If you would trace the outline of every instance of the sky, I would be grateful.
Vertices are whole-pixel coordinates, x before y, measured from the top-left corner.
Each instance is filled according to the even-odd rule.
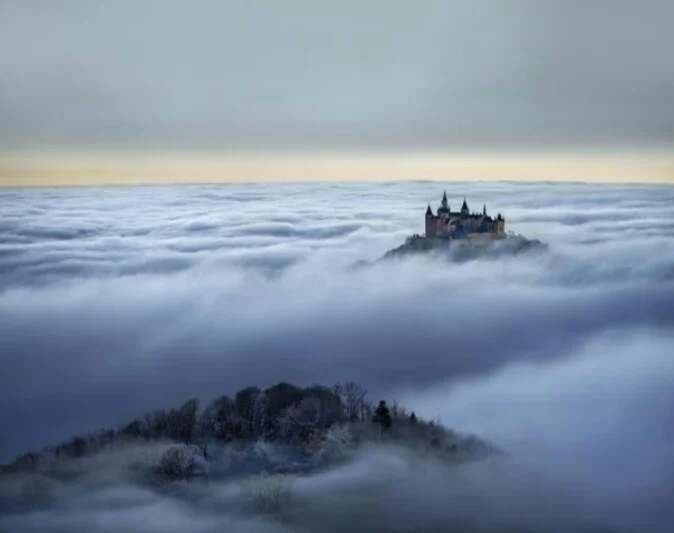
[[[0,461],[90,430],[119,425],[147,411],[179,405],[196,395],[205,402],[249,385],[266,387],[283,380],[300,385],[354,380],[364,385],[373,400],[399,401],[423,416],[491,441],[509,453],[507,462],[484,462],[455,469],[381,451],[334,470],[300,479],[294,492],[302,502],[290,524],[253,524],[230,511],[231,484],[213,483],[184,502],[126,483],[113,475],[124,457],[103,457],[90,465],[92,472],[52,493],[53,498],[40,512],[13,512],[0,505],[0,529],[11,531],[113,533],[124,531],[214,533],[218,531],[370,531],[374,507],[381,531],[415,531],[434,519],[449,520],[457,508],[475,519],[517,524],[536,532],[581,531],[581,521],[597,522],[594,531],[666,533],[671,529],[674,419],[674,262],[674,191],[668,186],[553,183],[399,182],[395,183],[209,184],[151,186],[0,189],[0,435]],[[454,210],[466,198],[471,209],[505,213],[507,229],[547,243],[548,249],[529,255],[454,264],[420,258],[354,268],[356,262],[374,260],[415,232],[422,232],[426,203],[438,207],[444,188]],[[8,483],[2,482],[0,496],[7,497]]]
[[[674,181],[674,58],[670,52],[674,44],[669,22],[674,18],[674,5],[661,1],[597,0],[584,3],[523,0],[509,0],[480,3],[458,0],[312,2],[307,0],[238,2],[151,0],[92,3],[84,0],[0,2],[0,183],[7,185],[202,179],[242,180],[241,175],[258,180],[275,180],[273,169],[257,169],[259,159],[292,157],[297,164],[287,179],[339,179],[344,160],[355,166],[354,179],[384,179],[392,170],[389,157],[442,159],[441,170],[431,173],[422,165],[399,174],[409,179],[480,179],[482,175],[510,179],[532,179],[528,159],[551,153],[538,175],[561,174],[557,154],[575,163],[567,172],[592,181]],[[586,165],[581,152],[600,153],[617,167],[626,152],[638,162],[627,172],[602,171],[601,165]],[[491,156],[518,153],[518,165],[501,170],[501,160],[491,161]],[[152,168],[137,164],[137,156],[153,158]],[[363,153],[379,165],[375,171],[362,161]],[[320,170],[310,166],[319,157]],[[468,171],[460,161],[471,160]]]

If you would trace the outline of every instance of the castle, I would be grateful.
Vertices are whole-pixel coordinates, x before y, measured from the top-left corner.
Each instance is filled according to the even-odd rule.
[[[460,211],[453,213],[448,205],[446,191],[442,198],[441,204],[437,211],[437,215],[434,215],[429,203],[425,216],[425,238],[461,239],[486,238],[505,238],[505,218],[499,213],[495,219],[487,215],[486,204],[481,213],[471,213],[466,202],[465,197]]]

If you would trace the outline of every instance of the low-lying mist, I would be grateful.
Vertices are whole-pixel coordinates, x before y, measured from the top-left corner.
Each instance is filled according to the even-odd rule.
[[[513,531],[668,531],[674,463],[671,441],[674,431],[674,327],[674,191],[667,187],[525,184],[451,184],[450,205],[462,200],[505,213],[507,228],[549,244],[546,253],[449,264],[418,257],[352,270],[355,261],[376,259],[422,228],[426,203],[437,204],[443,191],[434,183],[371,185],[204,186],[1,191],[0,228],[0,461],[100,427],[115,427],[144,412],[176,405],[193,396],[206,400],[252,385],[267,386],[284,380],[302,385],[358,380],[375,399],[395,400],[453,429],[474,433],[504,448],[506,455],[463,464],[446,464],[395,446],[375,446],[359,451],[347,464],[295,479],[284,519],[265,517],[242,506],[239,482],[225,479],[191,485],[178,494],[148,489],[121,475],[124,450],[104,455],[97,466],[76,480],[51,486],[49,505],[30,512],[2,512],[0,527],[11,531],[86,532],[149,531]]]

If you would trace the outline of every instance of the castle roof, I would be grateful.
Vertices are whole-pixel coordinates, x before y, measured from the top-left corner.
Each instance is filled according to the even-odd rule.
[[[437,211],[437,215],[434,214],[429,203],[426,212],[426,216],[443,216],[448,215],[451,217],[456,217],[474,220],[479,220],[481,223],[486,222],[492,222],[495,220],[504,220],[504,217],[500,214],[495,217],[488,215],[486,205],[484,203],[482,212],[471,213],[465,197],[464,198],[460,211],[451,211],[447,201],[446,191],[443,191],[442,202]]]

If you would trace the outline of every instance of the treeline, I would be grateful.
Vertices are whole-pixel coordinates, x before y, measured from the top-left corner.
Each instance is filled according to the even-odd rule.
[[[259,439],[290,444],[307,451],[319,443],[327,430],[335,424],[364,422],[379,424],[383,430],[389,430],[393,419],[405,418],[412,423],[418,422],[414,413],[408,414],[394,403],[390,410],[383,400],[377,407],[368,400],[365,389],[352,382],[343,385],[338,384],[331,388],[318,385],[302,388],[286,383],[280,383],[264,390],[254,387],[244,388],[234,395],[218,397],[201,409],[198,399],[190,399],[178,408],[154,411],[135,419],[118,429],[106,429],[83,436],[78,436],[38,453],[33,452],[17,457],[5,470],[33,468],[46,456],[57,459],[80,457],[98,452],[119,442],[145,440],[168,440],[180,443],[195,444],[217,441],[225,443],[254,441]]]

